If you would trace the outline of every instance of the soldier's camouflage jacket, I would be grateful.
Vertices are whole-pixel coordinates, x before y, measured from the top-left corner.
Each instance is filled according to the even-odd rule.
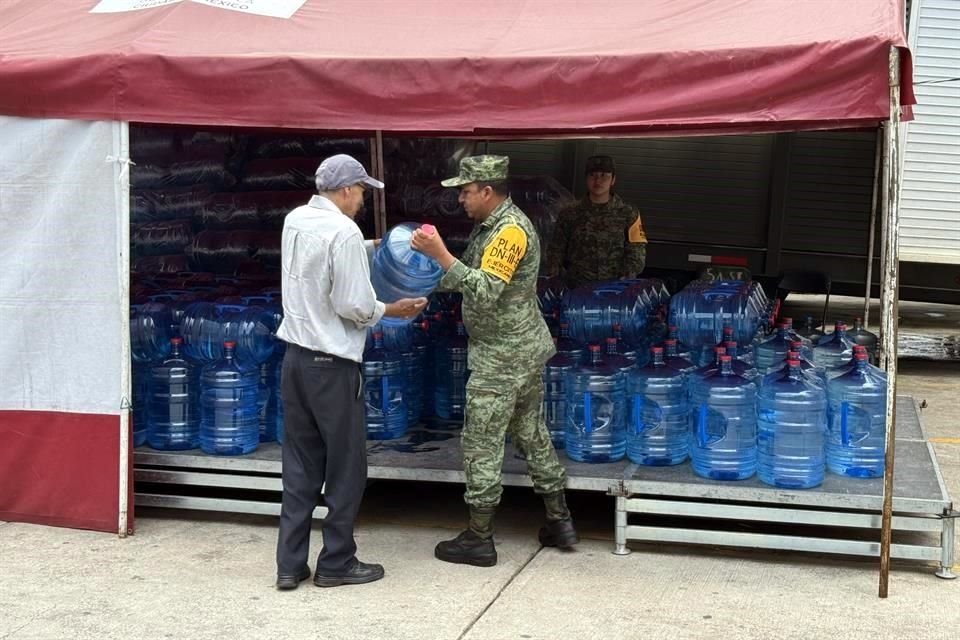
[[[440,282],[441,289],[460,291],[463,296],[462,312],[464,324],[469,337],[468,366],[474,376],[506,376],[539,370],[555,350],[549,331],[542,317],[537,303],[536,284],[540,259],[539,239],[532,223],[522,211],[508,198],[485,219],[475,226],[471,233],[468,246],[460,260],[456,260]]]
[[[548,252],[547,273],[560,275],[570,288],[590,283],[617,279],[623,276],[634,277],[642,272],[645,264],[647,240],[638,210],[614,194],[606,204],[593,204],[588,196],[573,206],[563,209],[559,214]]]

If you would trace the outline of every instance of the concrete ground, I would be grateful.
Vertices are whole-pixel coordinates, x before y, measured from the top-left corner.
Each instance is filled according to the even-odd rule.
[[[456,534],[465,517],[458,486],[376,482],[368,491],[357,533],[361,559],[384,563],[388,575],[381,583],[318,590],[308,582],[294,593],[273,590],[276,519],[166,511],[138,512],[137,535],[121,540],[112,535],[13,523],[0,523],[0,639],[221,638],[396,638],[400,639],[615,638],[941,638],[960,626],[960,581],[937,580],[929,567],[895,564],[887,600],[877,598],[877,560],[840,560],[808,554],[757,552],[637,544],[629,557],[612,556],[612,501],[596,494],[574,494],[570,500],[585,540],[571,553],[539,548],[535,536],[542,508],[529,490],[507,489],[498,522],[499,566],[485,569],[443,564],[431,557],[435,542]],[[960,496],[960,363],[900,362],[899,391],[926,402],[922,417],[952,496]],[[935,330],[960,330],[960,307],[939,308]],[[900,308],[905,326],[932,318],[906,304]],[[831,300],[831,310],[857,315],[855,301]],[[800,298],[789,301],[798,317],[806,302]],[[315,528],[313,552],[320,549],[319,527]]]

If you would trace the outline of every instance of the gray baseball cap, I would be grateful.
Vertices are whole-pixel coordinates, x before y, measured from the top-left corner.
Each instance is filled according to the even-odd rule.
[[[316,186],[319,191],[329,191],[361,183],[370,187],[380,189],[384,188],[384,183],[370,177],[360,162],[347,154],[338,154],[323,160],[316,171]]]

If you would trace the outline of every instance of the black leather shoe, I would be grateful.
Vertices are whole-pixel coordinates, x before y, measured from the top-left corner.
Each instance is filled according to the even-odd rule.
[[[299,575],[291,575],[277,574],[276,587],[279,590],[291,590],[296,589],[299,585],[299,583],[309,578],[311,574],[311,571],[309,567],[305,566]]]
[[[579,537],[574,527],[572,518],[566,518],[564,520],[549,522],[543,527],[539,531],[538,537],[541,544],[546,547],[552,547],[569,548],[575,545],[579,542]]]
[[[350,584],[363,584],[376,581],[382,579],[385,574],[382,565],[365,563],[357,560],[352,567],[343,574],[331,575],[322,575],[318,572],[314,577],[314,584],[319,587],[332,587]]]
[[[481,538],[472,531],[468,529],[459,534],[455,539],[438,543],[435,549],[435,557],[443,561],[452,563],[465,564],[482,567],[491,567],[496,565],[498,558],[493,539],[489,538]]]

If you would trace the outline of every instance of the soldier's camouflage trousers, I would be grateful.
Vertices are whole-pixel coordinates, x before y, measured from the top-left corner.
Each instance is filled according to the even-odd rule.
[[[467,383],[465,418],[462,436],[463,459],[466,478],[465,500],[467,504],[480,507],[498,505],[502,494],[501,475],[504,452],[504,437],[508,432],[514,446],[526,456],[528,470],[537,494],[547,494],[561,491],[565,484],[565,470],[560,464],[546,428],[542,411],[543,386],[540,369],[534,372],[518,374],[514,372],[498,377],[474,372]]]

